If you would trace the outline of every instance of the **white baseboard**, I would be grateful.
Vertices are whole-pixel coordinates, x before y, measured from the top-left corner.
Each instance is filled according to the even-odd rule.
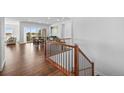
[[[4,59],[0,67],[0,72],[3,71],[6,61],[5,59]]]
[[[95,76],[99,75],[102,76],[106,76],[104,74],[98,71],[95,71]]]
[[[26,44],[26,42],[19,42],[19,44]]]

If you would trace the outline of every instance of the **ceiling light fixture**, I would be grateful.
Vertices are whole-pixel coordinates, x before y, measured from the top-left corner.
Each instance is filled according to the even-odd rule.
[[[65,18],[63,16],[61,20],[64,21]]]
[[[57,21],[60,21],[58,18]]]

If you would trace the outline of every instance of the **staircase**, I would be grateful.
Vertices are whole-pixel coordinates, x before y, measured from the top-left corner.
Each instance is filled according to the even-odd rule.
[[[53,41],[48,41],[46,42],[45,43],[45,60],[51,64],[59,70],[63,72],[65,75],[70,76],[94,76],[94,63],[90,61],[90,60],[83,52],[79,47],[78,45],[68,45],[64,43],[60,43]]]

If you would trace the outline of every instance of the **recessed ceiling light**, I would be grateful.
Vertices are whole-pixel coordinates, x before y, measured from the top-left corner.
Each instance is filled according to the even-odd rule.
[[[58,18],[57,21],[60,21]]]
[[[61,20],[64,21],[65,18],[63,16]]]

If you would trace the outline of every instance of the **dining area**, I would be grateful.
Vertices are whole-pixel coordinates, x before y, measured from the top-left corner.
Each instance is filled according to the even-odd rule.
[[[33,37],[33,44],[38,44],[36,45],[43,44],[44,44],[45,40],[45,38],[41,37],[36,38],[38,37]]]

